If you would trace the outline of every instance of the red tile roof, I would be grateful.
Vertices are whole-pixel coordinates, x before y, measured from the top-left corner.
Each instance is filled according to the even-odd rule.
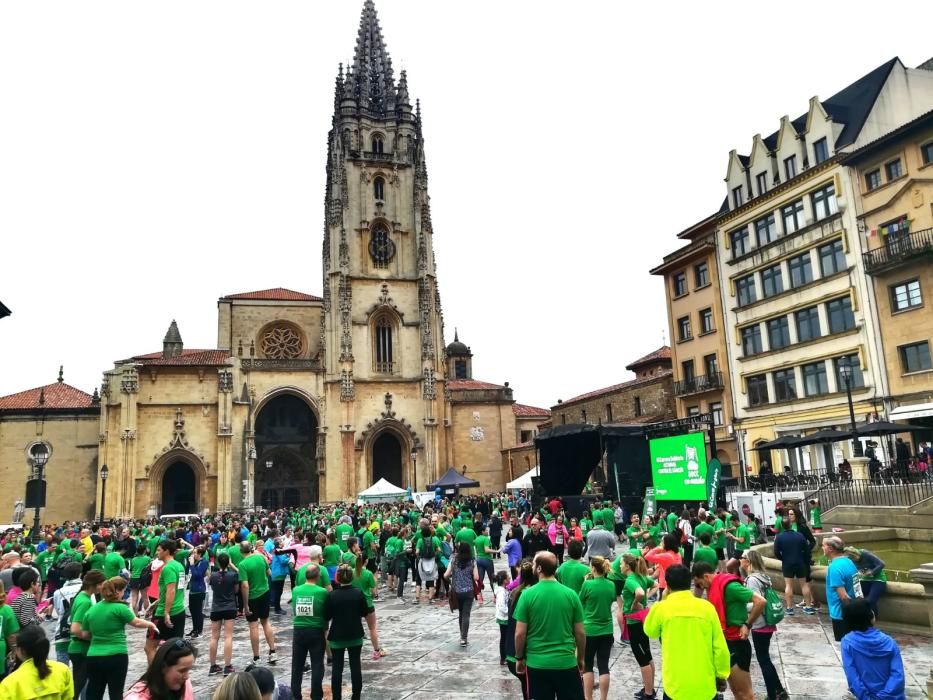
[[[275,288],[250,292],[233,294],[222,297],[222,300],[262,300],[285,301],[312,301],[317,302],[324,301],[320,297],[279,287]]]
[[[613,393],[623,389],[629,388],[653,381],[665,377],[669,377],[673,374],[671,370],[663,370],[654,375],[642,378],[632,380],[589,392],[564,401],[553,409],[558,409],[562,406],[595,398],[607,394]]]
[[[533,448],[535,444],[533,440],[531,441],[524,442],[513,446],[501,449],[500,452],[506,453],[513,450]]]
[[[662,346],[662,347],[651,353],[642,357],[626,366],[626,369],[631,370],[642,365],[663,360],[672,360],[671,349],[669,346]]]
[[[0,397],[0,410],[59,409],[83,409],[90,408],[95,405],[92,396],[64,382],[58,382],[2,397]]]
[[[551,411],[545,408],[541,408],[520,404],[513,404],[512,409],[516,417],[523,418],[549,418],[551,415]]]
[[[504,386],[476,380],[455,379],[451,379],[447,381],[448,388],[452,391],[461,390],[496,390],[505,388]]]
[[[151,353],[132,357],[126,362],[136,362],[148,366],[218,366],[225,365],[229,354],[226,350],[206,349],[184,349],[179,357],[163,358],[162,352]]]

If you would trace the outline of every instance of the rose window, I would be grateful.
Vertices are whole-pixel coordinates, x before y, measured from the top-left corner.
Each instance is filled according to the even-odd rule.
[[[267,329],[263,332],[260,343],[260,347],[264,356],[271,359],[294,359],[300,357],[302,350],[302,338],[294,328],[284,325],[278,325]]]

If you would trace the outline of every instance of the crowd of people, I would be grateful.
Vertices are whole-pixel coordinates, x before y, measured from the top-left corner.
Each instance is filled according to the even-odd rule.
[[[512,673],[524,700],[610,698],[609,661],[616,641],[630,647],[643,682],[635,697],[642,700],[712,698],[728,684],[736,698],[752,698],[751,661],[753,651],[770,700],[788,697],[770,656],[771,639],[784,616],[817,613],[809,584],[820,514],[816,501],[805,512],[783,503],[767,528],[755,514],[699,509],[629,515],[618,503],[596,501],[578,517],[569,517],[556,497],[534,507],[524,495],[499,494],[439,500],[420,509],[409,503],[317,505],[268,513],[222,514],[180,522],[138,521],[46,527],[37,541],[11,531],[4,535],[0,574],[0,700],[32,697],[151,700],[194,698],[189,676],[198,652],[190,640],[208,635],[208,674],[221,677],[214,699],[300,698],[308,684],[312,700],[322,700],[328,665],[333,699],[340,700],[346,665],[354,700],[361,696],[363,648],[369,643],[374,662],[391,653],[381,640],[375,602],[382,596],[407,605],[445,605],[457,613],[460,646],[469,646],[471,613],[488,592],[500,633],[499,663]],[[835,638],[841,641],[848,684],[857,698],[875,697],[878,686],[903,690],[903,670],[895,643],[872,626],[885,585],[884,562],[868,550],[846,547],[838,537],[824,537],[821,545],[827,561],[827,600]],[[293,630],[289,684],[277,684],[270,668],[279,664],[272,615],[290,619]],[[126,627],[146,629],[147,672],[126,688],[130,655]],[[783,597],[774,590],[759,553],[750,548],[771,536],[785,578]],[[253,662],[244,669],[233,668],[233,648],[248,640]],[[662,639],[662,678],[658,681],[649,639]],[[50,640],[42,623],[54,619],[54,639]],[[802,603],[794,605],[794,583],[801,585]]]

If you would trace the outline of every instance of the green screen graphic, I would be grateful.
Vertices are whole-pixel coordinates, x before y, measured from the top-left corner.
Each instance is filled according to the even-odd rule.
[[[707,500],[707,460],[704,433],[691,433],[682,435],[653,439],[649,441],[649,446],[654,489],[657,500],[698,501]]]

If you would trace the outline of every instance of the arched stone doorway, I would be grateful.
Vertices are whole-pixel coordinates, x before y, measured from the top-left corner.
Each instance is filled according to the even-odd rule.
[[[195,514],[199,512],[197,482],[194,471],[190,465],[183,461],[175,461],[166,468],[162,476],[160,513],[165,514],[175,514],[184,513]]]
[[[310,406],[301,397],[291,394],[282,394],[272,398],[260,408],[255,424],[255,443],[257,455],[254,468],[254,480],[255,484],[254,503],[266,509],[297,506],[319,501],[318,480],[315,458],[318,422]]]
[[[393,432],[386,430],[375,439],[372,446],[372,468],[373,484],[382,478],[399,487],[404,486],[403,471],[402,445],[398,437]]]

